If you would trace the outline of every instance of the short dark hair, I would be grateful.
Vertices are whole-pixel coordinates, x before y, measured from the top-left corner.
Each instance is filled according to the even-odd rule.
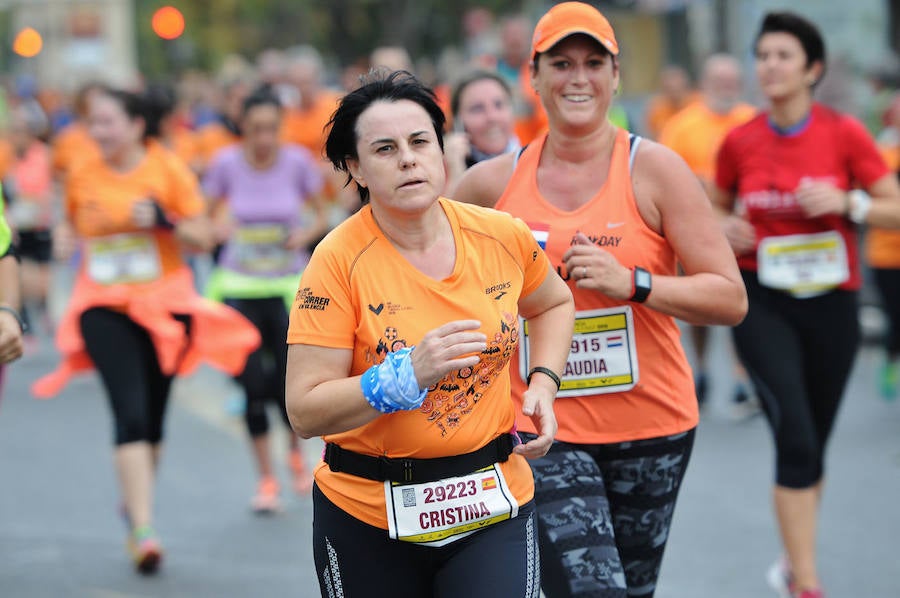
[[[446,118],[436,99],[435,93],[407,71],[388,71],[382,70],[372,70],[364,79],[361,86],[343,97],[337,109],[326,126],[328,133],[324,149],[326,156],[338,171],[349,173],[347,159],[358,159],[357,146],[357,123],[361,114],[374,103],[379,101],[394,102],[402,100],[409,100],[421,106],[428,114],[433,124],[440,148],[443,152],[443,134]],[[362,203],[368,202],[369,190],[356,184]],[[348,174],[347,185],[353,180]]]
[[[807,60],[806,64],[807,68],[811,66],[816,62],[821,62],[823,69],[823,75],[826,62],[826,49],[823,37],[815,24],[800,15],[790,12],[771,12],[766,14],[764,18],[754,43],[754,49],[756,49],[762,36],[769,33],[786,33],[795,37],[800,43],[804,50]]]
[[[455,119],[458,114],[460,105],[461,97],[468,86],[474,83],[484,80],[491,80],[497,82],[502,88],[508,97],[512,98],[512,93],[509,84],[498,73],[480,69],[471,72],[464,76],[456,83],[451,96],[451,112]]]
[[[113,99],[119,104],[130,119],[141,118],[144,122],[143,141],[161,137],[161,121],[173,112],[175,105],[175,96],[170,87],[160,84],[153,84],[141,93],[137,93],[105,86],[99,88],[101,93]]]
[[[270,84],[262,84],[250,93],[244,100],[242,104],[241,116],[245,118],[249,111],[255,107],[265,105],[269,105],[275,107],[280,113],[283,107],[280,99],[273,88]]]

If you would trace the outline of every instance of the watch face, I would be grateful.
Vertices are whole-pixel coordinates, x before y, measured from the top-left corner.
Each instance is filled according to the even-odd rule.
[[[651,277],[648,271],[641,270],[637,270],[635,274],[635,286],[645,288],[649,288],[651,283]]]

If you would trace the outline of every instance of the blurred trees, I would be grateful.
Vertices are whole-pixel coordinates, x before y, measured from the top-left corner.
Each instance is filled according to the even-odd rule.
[[[527,0],[179,0],[135,0],[140,68],[147,75],[158,76],[190,66],[214,70],[228,53],[238,53],[250,59],[267,47],[285,48],[300,44],[311,44],[343,65],[364,57],[377,45],[403,45],[413,56],[436,55],[447,45],[459,45],[462,39],[462,16],[471,7],[487,8],[499,16],[521,10],[536,2]],[[174,4],[183,12],[187,24],[185,34],[177,40],[165,41],[156,37],[149,28],[152,12],[166,3]]]

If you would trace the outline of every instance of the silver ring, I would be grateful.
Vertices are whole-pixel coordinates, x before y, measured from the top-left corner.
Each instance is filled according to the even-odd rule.
[[[582,278],[586,278],[587,276],[587,268],[586,266],[582,266],[583,270],[583,274]]]

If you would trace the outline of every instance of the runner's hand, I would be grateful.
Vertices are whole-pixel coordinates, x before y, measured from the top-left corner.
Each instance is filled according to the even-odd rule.
[[[131,218],[134,225],[141,229],[149,229],[154,227],[157,223],[157,212],[152,199],[146,199],[134,203],[132,209]]]
[[[846,192],[827,183],[810,179],[802,179],[795,192],[798,202],[807,217],[813,218],[832,214],[845,215],[849,206]]]
[[[307,248],[317,238],[310,234],[309,229],[298,228],[291,231],[283,246],[289,250],[294,251]]]
[[[632,273],[630,269],[620,264],[612,254],[594,244],[584,233],[578,232],[574,237],[572,246],[564,253],[563,260],[567,271],[574,280],[577,287],[596,290],[613,299],[626,300],[632,296]]]
[[[0,311],[0,365],[13,361],[22,356],[24,349],[21,329],[19,324],[13,315],[5,311]]]
[[[467,367],[473,367],[481,361],[481,354],[486,348],[486,336],[478,331],[482,323],[476,320],[458,320],[450,322],[428,332],[415,347],[411,354],[411,358],[417,382],[421,388],[431,387],[449,373]]]
[[[514,447],[514,453],[519,454],[529,459],[534,459],[546,455],[552,444],[558,428],[557,421],[553,408],[556,392],[555,383],[548,379],[544,381],[537,381],[544,376],[535,376],[532,383],[523,395],[523,414],[531,418],[538,432],[538,437],[528,442]]]
[[[735,215],[729,215],[724,220],[722,224],[723,231],[736,256],[737,255],[742,255],[753,251],[756,245],[756,239],[754,227],[747,220]]]

